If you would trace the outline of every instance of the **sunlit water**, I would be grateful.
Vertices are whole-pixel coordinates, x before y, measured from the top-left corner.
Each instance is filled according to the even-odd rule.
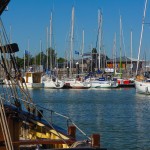
[[[36,103],[36,104],[46,108],[51,109],[67,116],[68,116],[89,136],[94,133],[99,133],[101,136],[101,146],[113,150],[149,150],[150,148],[150,96],[137,94],[134,88],[127,89],[121,89],[105,90],[99,89],[77,90],[61,89],[57,90],[47,89],[38,89],[30,90],[31,95]],[[45,115],[47,115],[49,118],[51,113]],[[59,125],[63,124],[63,122],[60,122]]]

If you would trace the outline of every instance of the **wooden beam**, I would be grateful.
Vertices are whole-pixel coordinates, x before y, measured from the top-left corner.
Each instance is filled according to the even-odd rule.
[[[25,140],[15,141],[14,140],[13,145],[28,145],[32,144],[30,145],[35,144],[68,144],[69,145],[74,143],[75,142],[77,141],[73,140],[64,140],[56,139],[58,140],[44,139],[39,139],[37,140]]]

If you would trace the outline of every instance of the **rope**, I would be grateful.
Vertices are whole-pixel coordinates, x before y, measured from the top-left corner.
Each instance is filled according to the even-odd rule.
[[[0,109],[1,119],[0,117],[1,121],[1,125],[3,134],[5,141],[6,149],[9,150],[13,150],[13,147],[11,138],[9,130],[7,121],[5,113],[5,110],[3,104],[1,96],[0,99]]]

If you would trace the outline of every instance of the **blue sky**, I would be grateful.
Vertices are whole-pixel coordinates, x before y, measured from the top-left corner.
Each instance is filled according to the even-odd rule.
[[[103,43],[106,54],[110,57],[112,57],[112,53],[113,43],[115,32],[117,37],[117,55],[119,55],[120,23],[120,14],[122,17],[122,22],[123,34],[125,49],[122,46],[122,54],[126,53],[127,56],[130,57],[130,33],[132,28],[133,36],[133,57],[137,59],[142,21],[145,0],[11,0],[8,6],[9,9],[2,14],[2,19],[4,23],[6,29],[9,37],[10,31],[10,25],[11,27],[11,32],[12,42],[17,42],[21,51],[17,54],[21,57],[23,57],[23,53],[28,47],[28,40],[29,42],[29,49],[32,55],[34,55],[40,52],[40,40],[42,40],[42,48],[45,53],[46,46],[46,28],[49,27],[50,14],[53,10],[53,39],[52,43],[53,47],[55,47],[59,57],[65,57],[65,51],[69,49],[69,34],[71,30],[71,14],[72,8],[74,5],[75,11],[74,41],[74,50],[81,50],[82,35],[82,31],[84,28],[85,36],[85,46],[84,51],[87,52],[91,51],[91,44],[94,48],[96,44],[96,39],[98,32],[98,22],[97,24],[98,9],[101,9],[103,14]],[[150,29],[149,25],[145,25],[141,54],[142,58],[145,50],[148,58],[150,48],[150,44],[149,39]],[[149,2],[146,15],[146,22],[150,22],[149,11]]]

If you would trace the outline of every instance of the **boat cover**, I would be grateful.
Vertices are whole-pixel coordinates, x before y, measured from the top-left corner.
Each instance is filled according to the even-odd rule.
[[[1,15],[10,1],[11,0],[0,0],[0,15]]]
[[[8,44],[4,46],[0,46],[0,52],[3,53],[3,52],[8,53],[14,53],[19,51],[19,49],[18,44],[14,43],[10,44]]]

